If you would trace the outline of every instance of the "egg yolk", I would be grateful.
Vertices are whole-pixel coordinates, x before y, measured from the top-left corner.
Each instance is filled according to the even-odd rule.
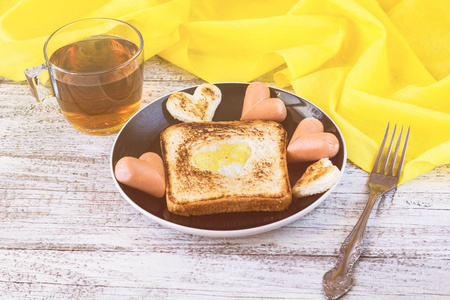
[[[248,160],[252,153],[251,148],[247,144],[241,143],[236,143],[234,144],[220,144],[219,149],[215,151],[206,151],[198,153],[193,157],[194,164],[201,169],[219,173],[225,175],[235,175],[239,174],[247,160]]]

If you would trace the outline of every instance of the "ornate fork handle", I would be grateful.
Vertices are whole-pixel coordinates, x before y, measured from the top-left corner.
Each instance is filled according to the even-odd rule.
[[[379,171],[380,161],[383,155],[385,144],[389,130],[389,122],[381,144],[368,182],[370,190],[370,196],[365,208],[359,220],[341,247],[336,266],[325,274],[323,278],[323,287],[325,295],[328,299],[337,299],[353,287],[353,267],[360,256],[362,252],[365,231],[370,214],[379,197],[385,193],[397,187],[404,161],[409,136],[410,128],[408,128],[405,139],[402,152],[397,170],[394,175],[395,164],[401,141],[403,126],[400,131],[394,153],[389,168],[387,169],[395,135],[396,125],[395,126],[390,141],[387,152],[384,156],[384,160]]]
[[[371,211],[379,198],[384,192],[380,190],[375,190],[370,193],[369,199],[361,216],[354,228],[344,241],[341,247],[336,266],[325,274],[323,278],[323,287],[325,295],[328,299],[337,299],[349,290],[353,285],[353,276],[352,274],[354,265],[359,258],[362,252],[366,227]]]

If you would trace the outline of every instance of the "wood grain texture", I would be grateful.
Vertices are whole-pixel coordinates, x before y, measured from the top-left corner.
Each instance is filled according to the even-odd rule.
[[[321,284],[323,274],[334,265],[341,244],[360,216],[368,197],[367,174],[349,162],[344,178],[331,196],[312,212],[295,222],[271,232],[243,238],[209,238],[184,234],[158,225],[138,212],[125,201],[114,186],[109,169],[109,155],[116,135],[92,136],[77,132],[65,121],[54,99],[38,104],[34,102],[25,83],[0,78],[0,294],[2,299],[311,299],[323,299]],[[356,286],[342,299],[450,299],[450,257],[450,165],[439,167],[399,187],[385,197],[369,220],[364,252],[355,269]],[[155,56],[146,63],[143,106],[162,96],[182,88],[202,83],[201,79]],[[273,86],[272,73],[257,79]]]

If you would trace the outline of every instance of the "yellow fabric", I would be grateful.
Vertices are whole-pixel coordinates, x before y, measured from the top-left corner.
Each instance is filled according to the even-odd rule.
[[[171,1],[85,0],[71,1],[49,0],[1,0],[0,8],[0,75],[16,80],[24,80],[23,69],[43,63],[42,47],[48,35],[61,26],[75,20],[92,17],[118,18],[134,25],[144,34],[146,59],[157,54],[169,61],[210,82],[231,81],[250,81],[267,72],[278,68],[273,80],[281,87],[292,86],[296,93],[316,104],[335,120],[343,133],[347,144],[349,159],[368,172],[371,168],[387,121],[412,127],[402,183],[437,166],[450,163],[450,0],[287,0],[283,1],[263,0],[259,1],[237,0],[175,0]]]

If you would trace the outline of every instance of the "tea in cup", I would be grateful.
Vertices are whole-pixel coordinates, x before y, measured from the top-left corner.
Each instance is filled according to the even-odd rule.
[[[67,121],[75,128],[83,132],[91,134],[108,134],[116,132],[138,111],[142,97],[144,56],[143,51],[143,39],[139,31],[134,27],[122,21],[110,19],[86,19],[71,23],[55,31],[47,40],[44,47],[44,55],[46,62],[39,66],[25,70],[25,74],[32,93],[39,102],[50,96],[56,97],[60,108]],[[52,93],[46,94],[39,80],[39,74],[47,70]]]

